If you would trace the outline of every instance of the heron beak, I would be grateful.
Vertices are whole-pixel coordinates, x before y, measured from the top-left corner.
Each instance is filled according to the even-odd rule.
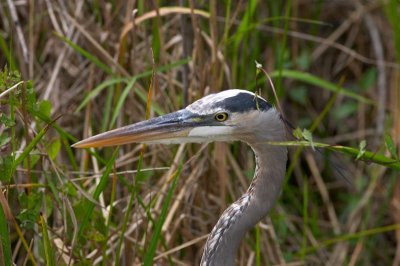
[[[116,129],[96,135],[83,140],[72,145],[72,147],[79,148],[99,147],[121,145],[131,143],[180,143],[185,141],[193,128],[195,127],[199,120],[199,117],[187,110],[182,110],[144,121]]]

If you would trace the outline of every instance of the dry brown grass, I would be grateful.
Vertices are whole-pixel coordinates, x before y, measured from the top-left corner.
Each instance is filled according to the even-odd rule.
[[[24,80],[32,80],[38,99],[50,101],[52,118],[62,115],[55,123],[66,132],[78,139],[145,119],[146,113],[146,98],[151,75],[138,79],[129,91],[114,124],[110,124],[112,115],[125,90],[126,83],[118,82],[109,86],[77,112],[77,108],[88,94],[105,81],[138,75],[153,69],[153,50],[156,67],[166,66],[187,58],[188,62],[156,74],[157,84],[152,86],[152,116],[176,110],[209,93],[231,88],[256,89],[255,60],[261,62],[266,70],[292,69],[307,72],[324,80],[344,87],[375,102],[367,105],[339,93],[332,107],[315,130],[314,137],[327,143],[337,143],[357,147],[360,140],[367,139],[368,150],[385,153],[384,134],[390,133],[397,147],[400,139],[399,96],[400,82],[398,45],[395,40],[400,34],[388,20],[388,1],[294,1],[285,3],[259,2],[252,14],[251,5],[256,1],[232,1],[229,9],[221,1],[82,1],[44,0],[4,1],[0,3],[0,34]],[[40,211],[46,214],[52,247],[58,264],[113,264],[117,259],[124,265],[141,264],[155,228],[152,220],[157,220],[169,189],[171,176],[182,162],[182,171],[162,230],[155,260],[157,265],[194,265],[199,263],[205,239],[223,210],[246,190],[253,172],[254,162],[252,151],[242,143],[175,146],[156,145],[144,149],[142,178],[135,180],[141,147],[132,144],[120,147],[108,185],[97,201],[92,196],[113,149],[96,150],[92,153],[73,149],[73,159],[68,153],[72,140],[51,127],[33,152],[40,158],[33,168],[21,163],[9,184],[3,180],[0,202],[9,212],[13,261],[18,265],[44,263],[41,228],[38,223],[30,229],[23,228],[22,221],[14,218],[25,208],[18,198],[19,193],[41,195]],[[383,166],[358,162],[353,159],[324,152],[324,157],[307,149],[299,157],[291,155],[292,171],[281,197],[272,213],[247,235],[240,248],[237,260],[238,265],[315,265],[400,265],[400,213],[398,172]],[[275,78],[275,82],[283,109],[289,121],[308,129],[333,96],[332,92],[297,80]],[[16,107],[15,148],[21,152],[44,126],[44,122],[22,108]],[[88,200],[96,203],[96,209],[82,240],[76,235]],[[128,220],[120,258],[115,258],[128,202],[134,192],[133,208]],[[102,68],[62,40],[60,36],[65,37],[100,61],[109,71]],[[59,139],[61,147],[54,158],[49,157],[46,144]],[[0,54],[0,68],[10,64],[3,47]],[[5,95],[1,100],[1,111],[8,115],[10,107]],[[266,97],[274,101],[262,78],[258,83]],[[27,240],[33,259],[29,260],[21,234]],[[347,185],[340,173],[352,180],[353,185]],[[10,153],[13,149],[8,145],[0,154]],[[22,226],[22,233],[17,235],[17,225]],[[290,19],[284,20],[285,12],[289,12]],[[0,134],[7,130],[0,125]],[[260,261],[256,250],[261,250]]]

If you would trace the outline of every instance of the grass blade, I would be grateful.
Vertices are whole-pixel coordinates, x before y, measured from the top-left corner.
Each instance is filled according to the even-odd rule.
[[[118,83],[123,82],[127,83],[130,81],[151,76],[153,72],[152,70],[148,70],[141,73],[137,75],[131,77],[131,79],[123,78],[114,78],[106,81],[101,84],[88,94],[79,106],[75,112],[81,111],[83,107],[85,107],[89,101],[97,97],[101,91],[110,86]],[[156,68],[156,72],[164,72],[176,67],[180,66],[189,62],[189,58],[180,60],[173,63],[162,66]],[[160,115],[164,114],[161,107],[157,103],[152,103],[152,108],[156,114]],[[145,104],[147,101],[147,95],[146,95],[138,90],[134,91]]]
[[[14,171],[18,165],[25,159],[36,145],[43,137],[47,131],[50,127],[51,124],[48,124],[47,126],[40,130],[40,131],[32,140],[27,146],[21,154],[15,160],[13,166]]]
[[[355,148],[346,146],[336,145],[332,145],[323,143],[319,143],[313,142],[312,144],[307,141],[284,141],[280,142],[264,142],[269,145],[286,146],[293,146],[310,147],[313,145],[320,148],[324,148],[335,151],[350,155],[356,159],[359,154],[359,148]],[[400,170],[400,161],[384,156],[384,155],[365,150],[365,152],[361,155],[359,159],[364,161],[369,162],[375,163],[383,166],[397,170]]]
[[[118,101],[114,109],[114,110],[110,124],[110,128],[112,128],[114,125],[124,103],[124,102],[137,79],[135,77],[131,79],[126,86],[118,100]]]
[[[107,185],[109,178],[109,176],[113,168],[113,165],[118,153],[119,148],[117,148],[113,153],[111,158],[108,162],[102,176],[101,175],[100,181],[95,190],[92,197],[94,200],[98,200],[101,193],[103,192]],[[87,199],[86,208],[86,212],[78,232],[78,239],[81,237],[84,230],[88,224],[89,220],[92,215],[95,205],[92,201],[88,200]]]
[[[152,237],[148,248],[144,258],[144,265],[147,266],[153,265],[153,261],[155,254],[162,227],[165,221],[167,214],[168,208],[172,198],[174,190],[176,186],[182,167],[181,164],[178,169],[174,174],[172,183],[169,188],[168,193],[162,207],[160,215],[156,223]]]
[[[75,112],[76,113],[80,111],[87,105],[89,101],[97,97],[100,93],[100,92],[109,87],[118,83],[125,82],[126,82],[126,79],[122,78],[113,78],[108,80],[107,80],[100,84],[87,95],[78,107]]]
[[[43,240],[44,244],[44,249],[46,261],[46,265],[51,266],[56,265],[55,262],[54,255],[54,251],[51,246],[51,242],[49,236],[45,219],[43,216],[43,214],[40,214],[40,220],[42,227]]]
[[[137,195],[137,189],[136,184],[137,186],[137,181],[140,177],[141,173],[141,169],[143,157],[143,148],[142,151],[139,156],[139,159],[137,168],[137,172],[135,178],[135,183],[134,188],[130,196],[129,202],[125,213],[123,222],[120,234],[121,234],[117,247],[116,252],[116,259],[115,266],[119,266],[120,264],[120,258],[122,250],[122,244],[124,240],[124,237],[129,219],[134,202],[134,200]]]
[[[319,249],[325,248],[331,245],[341,242],[352,240],[375,235],[387,232],[399,230],[400,228],[400,224],[390,224],[392,225],[382,226],[384,227],[373,228],[354,233],[350,234],[346,234],[326,240],[319,243],[316,246],[307,248],[306,253],[310,253],[314,252]]]
[[[256,225],[255,231],[256,241],[255,250],[256,266],[260,266],[261,264],[261,247],[260,249],[261,243],[261,238],[260,233],[261,235],[261,230],[259,225]]]
[[[0,253],[0,265],[9,266],[13,265],[12,264],[12,260],[11,245],[10,241],[9,236],[8,224],[5,216],[2,204],[0,204],[0,242],[1,246]]]
[[[17,70],[17,66],[16,62],[14,58],[14,52],[10,49],[9,49],[5,40],[2,35],[1,33],[0,36],[0,50],[2,50],[3,54],[6,58],[7,61],[9,65],[10,70],[13,71]]]
[[[113,74],[113,72],[111,68],[105,64],[101,62],[101,60],[94,56],[92,54],[73,42],[64,36],[57,34],[56,35],[56,36],[66,43],[74,50],[86,58],[108,74]]]
[[[312,74],[294,70],[283,70],[281,71],[275,71],[270,73],[270,77],[277,77],[281,75],[282,77],[291,78],[297,80],[316,86],[320,87],[329,91],[335,92],[338,91],[338,93],[349,97],[366,104],[375,105],[375,103],[369,99],[368,99],[348,90],[349,89],[342,88],[335,84],[322,79]]]

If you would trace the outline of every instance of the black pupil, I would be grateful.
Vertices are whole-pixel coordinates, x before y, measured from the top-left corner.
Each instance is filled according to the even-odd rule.
[[[223,114],[218,114],[217,117],[218,120],[224,120],[225,119],[225,115]]]

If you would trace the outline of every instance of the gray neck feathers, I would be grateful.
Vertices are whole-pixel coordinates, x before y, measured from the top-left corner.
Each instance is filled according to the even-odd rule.
[[[234,265],[235,257],[238,247],[246,232],[255,226],[261,219],[265,217],[273,205],[280,192],[285,175],[287,158],[287,147],[266,145],[261,143],[255,144],[249,143],[254,151],[256,160],[256,168],[254,177],[247,192],[225,210],[210,234],[207,240],[203,254],[201,264],[203,266],[212,266],[216,265],[221,266],[226,266]],[[285,139],[283,127],[280,135],[274,139]]]

